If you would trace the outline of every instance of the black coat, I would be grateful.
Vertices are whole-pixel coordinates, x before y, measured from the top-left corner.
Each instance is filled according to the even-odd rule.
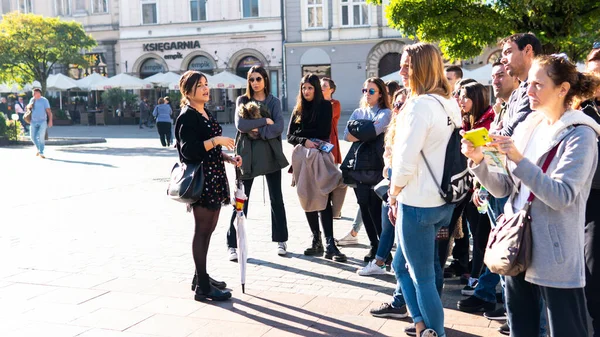
[[[372,120],[352,120],[348,122],[348,132],[360,140],[353,143],[340,167],[343,173],[345,184],[354,185],[358,183],[369,185],[374,185],[383,179],[382,173],[384,166],[383,156],[384,152],[384,133],[377,136],[375,128]]]

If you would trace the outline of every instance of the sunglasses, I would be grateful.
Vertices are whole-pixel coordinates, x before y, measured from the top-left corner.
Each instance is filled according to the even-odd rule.
[[[593,45],[593,49],[599,49],[600,47],[600,42],[594,42]]]
[[[259,83],[261,82],[263,78],[261,77],[257,77],[255,78],[251,78],[248,80],[252,83],[256,82],[255,81]]]
[[[370,95],[374,95],[377,91],[375,89],[371,88],[369,89],[363,88],[362,91],[363,94],[368,93]]]
[[[396,102],[393,104],[393,108],[398,109],[398,110],[402,107],[404,103],[402,102]]]

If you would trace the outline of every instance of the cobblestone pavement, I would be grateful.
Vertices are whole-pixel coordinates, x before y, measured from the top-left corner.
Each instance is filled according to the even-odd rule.
[[[47,147],[47,160],[37,158],[32,147],[12,147],[0,148],[0,312],[0,336],[129,336],[376,336],[405,336],[402,329],[409,324],[409,320],[390,320],[371,317],[368,310],[389,299],[395,286],[395,276],[361,277],[355,273],[368,249],[366,233],[360,232],[360,245],[342,248],[349,258],[348,263],[338,263],[319,258],[307,258],[301,254],[310,241],[309,229],[288,174],[283,175],[283,190],[289,226],[288,256],[282,258],[276,254],[276,244],[270,241],[269,198],[262,179],[256,179],[252,192],[248,222],[249,248],[246,294],[241,293],[238,264],[228,261],[225,240],[231,208],[223,208],[209,253],[209,273],[216,278],[225,280],[233,292],[233,301],[215,304],[194,301],[190,286],[193,269],[191,246],[193,227],[192,217],[184,207],[165,198],[166,179],[176,158],[176,150],[160,147],[156,129],[139,129],[135,126],[52,127],[50,137],[106,137],[106,144]],[[445,307],[447,336],[498,336],[497,324],[478,315],[459,313],[454,306],[461,297],[457,278],[446,282],[443,299]],[[349,190],[343,212],[343,218],[334,222],[336,236],[340,237],[348,231],[357,209],[354,194]],[[225,135],[233,135],[233,126],[224,125]],[[289,158],[292,148],[286,143],[284,149]],[[349,145],[342,142],[342,152],[347,151]],[[228,166],[230,182],[233,176],[232,168]]]

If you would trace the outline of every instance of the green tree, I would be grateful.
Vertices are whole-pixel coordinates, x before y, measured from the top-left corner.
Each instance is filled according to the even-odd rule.
[[[76,22],[68,21],[31,14],[21,14],[16,11],[3,16],[0,22],[0,73],[0,82],[14,82],[22,86],[37,79],[41,84],[43,93],[45,93],[47,79],[56,64],[70,65],[68,64],[83,65],[90,63],[81,52],[96,47],[96,42],[90,35],[86,34],[81,24]]]
[[[516,33],[533,32],[541,41],[545,53],[564,52],[574,61],[582,60],[591,48],[592,42],[600,36],[600,3],[596,0],[489,0],[485,1],[475,0],[390,0],[386,10],[386,16],[391,26],[411,38],[426,42],[437,42],[445,56],[451,59],[464,59],[480,55],[485,47],[497,43],[500,38]],[[373,4],[381,5],[383,0],[367,0]]]

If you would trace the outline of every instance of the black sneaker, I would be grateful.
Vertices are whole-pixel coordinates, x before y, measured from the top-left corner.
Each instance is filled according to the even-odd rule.
[[[505,321],[507,320],[507,315],[505,310],[503,306],[502,306],[496,310],[484,312],[483,316],[490,320]]]
[[[507,322],[506,321],[503,325],[498,328],[498,331],[503,335],[511,336],[510,335],[510,328]]]
[[[384,303],[378,308],[374,308],[370,310],[370,314],[375,317],[386,318],[404,318],[408,317],[406,305],[404,305],[398,308],[393,307],[390,303]]]
[[[413,323],[408,326],[404,328],[404,332],[409,336],[417,336],[416,329],[416,327],[414,323]]]
[[[487,302],[478,298],[474,296],[471,296],[463,300],[458,301],[457,308],[461,311],[470,313],[482,311],[491,311],[495,310],[496,304],[491,302]]]

